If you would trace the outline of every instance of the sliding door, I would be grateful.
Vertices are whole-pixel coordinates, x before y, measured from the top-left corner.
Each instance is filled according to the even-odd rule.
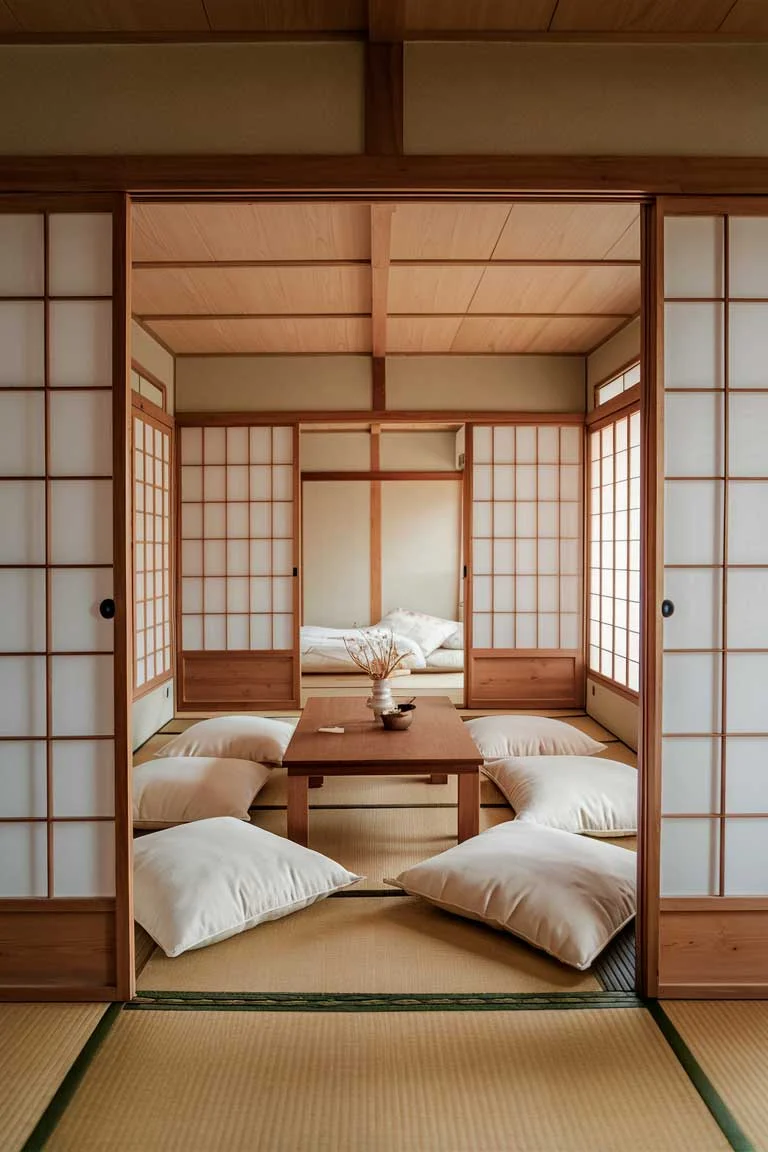
[[[212,426],[181,428],[180,434],[178,497],[180,595],[178,599],[180,708],[204,711],[245,710],[299,705],[298,623],[298,432],[296,426]]]
[[[663,564],[661,759],[660,926],[659,975],[661,994],[726,989],[730,995],[768,988],[768,509],[768,207],[720,204],[676,209],[664,217]]]
[[[467,704],[471,707],[548,707],[583,706],[584,693],[583,615],[582,611],[583,551],[583,423],[477,425],[467,429],[467,507],[471,510],[465,527],[468,562],[467,614],[469,623],[467,683]]]
[[[0,998],[124,999],[133,991],[128,758],[130,573],[127,563],[126,208],[122,197],[0,201],[0,704]]]

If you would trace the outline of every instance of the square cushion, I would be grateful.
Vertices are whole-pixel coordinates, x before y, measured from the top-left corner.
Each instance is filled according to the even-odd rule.
[[[255,796],[270,776],[270,768],[250,760],[196,756],[162,757],[133,768],[133,819],[135,827],[160,827],[220,816],[229,816],[249,821],[249,808]]]
[[[186,756],[197,756],[240,759],[279,765],[295,730],[292,724],[269,718],[244,715],[234,715],[223,717],[216,717],[198,722],[168,742],[156,755],[160,758]]]
[[[498,715],[474,719],[466,722],[466,726],[486,762],[510,757],[547,756],[569,755],[574,756],[589,756],[605,750],[606,746],[592,739],[577,729],[557,719],[532,715]]]
[[[456,631],[443,642],[442,648],[452,650],[464,650],[465,645],[464,628],[464,624],[456,621]]]
[[[638,778],[636,769],[625,764],[591,756],[537,756],[529,758],[514,758],[490,762],[482,770],[498,787],[514,810],[518,822],[532,823],[569,832],[614,837],[635,835],[637,830],[637,800]]]
[[[435,617],[425,613],[397,608],[387,613],[375,627],[389,629],[411,639],[417,643],[427,657],[456,631],[457,622]]]
[[[361,879],[327,857],[232,817],[221,817],[178,826],[143,836],[134,842],[134,917],[170,958],[221,941],[266,921],[279,919]]]
[[[401,873],[395,880],[386,881],[414,895],[421,896],[443,909],[508,932],[580,971],[588,968],[615,935],[634,917],[636,908],[636,855],[621,848],[561,831],[509,820]]]

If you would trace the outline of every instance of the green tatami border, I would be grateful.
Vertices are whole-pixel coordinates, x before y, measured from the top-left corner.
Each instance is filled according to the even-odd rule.
[[[339,993],[314,993],[192,992],[143,990],[125,1006],[127,1010],[187,1010],[288,1012],[376,1012],[481,1011],[569,1010],[591,1008],[642,1008],[645,1004],[633,993],[594,992],[478,994],[426,993],[411,994]]]

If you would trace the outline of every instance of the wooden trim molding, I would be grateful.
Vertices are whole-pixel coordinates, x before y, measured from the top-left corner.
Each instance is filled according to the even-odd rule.
[[[449,410],[363,409],[341,410],[324,410],[246,411],[179,411],[174,414],[176,427],[287,425],[291,424],[380,423],[388,425],[403,423],[450,424],[477,423],[535,425],[571,425],[584,426],[586,415],[582,412],[498,411]]]
[[[382,492],[380,480],[374,478],[380,473],[380,440],[381,428],[379,424],[372,424],[370,431],[370,466],[371,470],[370,495],[370,539],[369,544],[370,618],[372,624],[378,622],[382,615]],[[381,385],[383,390],[384,380],[385,361],[381,359]],[[376,359],[374,359],[374,396],[376,391]]]
[[[135,194],[204,192],[217,195],[223,190],[288,199],[333,194],[399,199],[440,195],[491,199],[521,192],[587,195],[609,200],[621,195],[636,201],[652,195],[691,196],[759,195],[768,193],[768,156],[580,155],[336,155],[237,154],[135,155],[7,156],[0,158],[0,190],[11,193],[96,192],[127,192]]]
[[[638,407],[640,400],[640,385],[638,384],[603,404],[595,407],[586,417],[586,425],[591,431],[599,428],[605,423],[609,423],[625,410],[629,411]]]
[[[451,471],[420,471],[416,470],[400,471],[376,470],[378,471],[323,471],[301,472],[301,482],[334,481],[369,481],[373,482],[390,481],[437,481],[450,480],[459,481],[463,479],[463,472]]]

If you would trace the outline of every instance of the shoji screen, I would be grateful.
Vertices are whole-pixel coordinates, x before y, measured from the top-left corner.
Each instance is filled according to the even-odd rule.
[[[171,428],[167,422],[142,410],[134,402],[132,424],[133,476],[134,642],[134,695],[141,695],[172,677],[171,603],[172,598],[170,478],[171,474]]]
[[[298,432],[294,426],[211,426],[181,428],[179,485],[180,511],[180,678],[182,707],[219,709],[298,705],[299,692],[297,543],[298,489]]]
[[[583,704],[584,668],[582,633],[583,525],[582,424],[545,424],[473,426],[468,442],[469,506],[471,510],[468,527],[471,585],[468,598],[471,627],[471,651],[468,670],[468,705],[554,706]]]
[[[81,203],[77,212],[54,201],[36,208],[0,206],[0,682],[0,995],[70,999],[125,998],[131,991],[127,735],[128,703],[128,631],[125,517],[112,512],[126,507],[127,426],[124,209],[112,199]]]
[[[672,988],[678,983],[768,985],[768,632],[768,218],[737,214],[667,216],[664,222],[664,427],[665,431],[664,596],[675,608],[663,623],[662,794],[661,869],[661,984]]]

